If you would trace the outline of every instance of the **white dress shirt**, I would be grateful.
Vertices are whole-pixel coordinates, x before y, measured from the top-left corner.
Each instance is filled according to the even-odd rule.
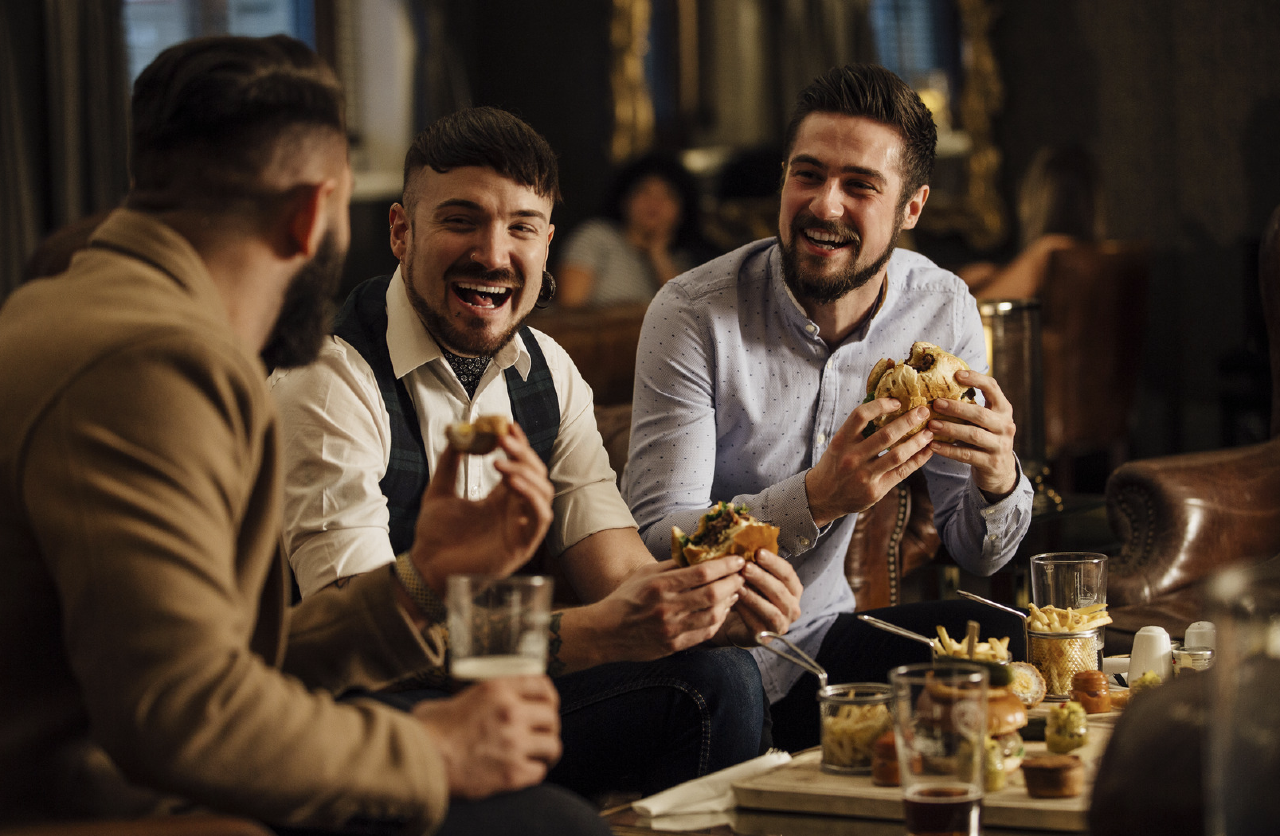
[[[372,370],[360,353],[338,336],[326,342],[317,361],[305,368],[277,371],[269,380],[280,409],[285,480],[283,545],[304,596],[342,577],[365,572],[395,561],[389,537],[389,513],[379,483],[387,470],[391,447],[390,420]],[[553,377],[562,418],[548,473],[555,489],[554,520],[547,537],[552,556],[598,531],[636,526],[620,496],[595,422],[592,392],[563,348],[545,334],[534,331]],[[513,415],[503,370],[514,365],[523,378],[529,374],[531,360],[519,334],[495,355],[470,400],[433,337],[428,333],[410,303],[398,268],[387,289],[387,344],[395,375],[403,380],[415,408],[428,462],[435,463],[446,445],[444,430],[449,423],[472,420],[483,414]],[[457,488],[461,496],[482,499],[501,479],[491,461],[502,452],[484,456],[463,456]]]

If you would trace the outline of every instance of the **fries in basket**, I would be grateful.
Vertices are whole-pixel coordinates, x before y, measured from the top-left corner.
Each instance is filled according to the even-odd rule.
[[[967,641],[957,641],[949,636],[948,631],[940,624],[937,628],[939,640],[937,645],[940,655],[981,661],[1000,662],[1006,662],[1010,660],[1010,655],[1008,650],[1009,638],[991,638],[985,642],[975,642],[973,655],[970,655]]]
[[[1098,629],[1112,622],[1104,603],[1078,608],[1038,607],[1030,604],[1028,621],[1030,662],[1044,675],[1048,696],[1063,696],[1069,693],[1073,676],[1080,671],[1097,669],[1101,641]],[[1067,636],[1080,633],[1088,634],[1081,636]],[[1061,634],[1036,636],[1037,634]]]

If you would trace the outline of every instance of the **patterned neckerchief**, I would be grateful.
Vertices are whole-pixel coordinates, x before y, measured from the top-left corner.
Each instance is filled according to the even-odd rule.
[[[490,357],[465,357],[454,354],[441,347],[441,352],[455,373],[467,394],[469,399],[473,398],[481,378],[490,363]]]

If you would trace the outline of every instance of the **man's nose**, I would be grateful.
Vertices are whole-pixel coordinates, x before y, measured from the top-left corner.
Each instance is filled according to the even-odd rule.
[[[490,270],[510,268],[511,262],[510,256],[511,248],[504,229],[497,227],[486,227],[477,234],[477,239],[471,253],[472,260],[482,265],[485,269]]]
[[[831,181],[824,184],[812,200],[810,209],[816,218],[826,220],[834,220],[840,218],[844,211],[842,196],[837,181]]]

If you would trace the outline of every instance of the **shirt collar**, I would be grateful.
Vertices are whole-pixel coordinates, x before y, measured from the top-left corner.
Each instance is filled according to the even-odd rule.
[[[768,257],[768,268],[775,293],[789,301],[790,306],[798,317],[799,327],[806,332],[806,336],[816,339],[821,339],[818,327],[809,317],[803,306],[797,299],[783,277],[781,258],[781,241],[775,243]],[[889,261],[877,300],[871,312],[863,321],[860,326],[849,334],[843,344],[860,341],[866,338],[872,322],[884,307],[889,292],[890,276],[894,270],[894,257]]]
[[[388,322],[386,339],[394,373],[399,380],[419,367],[435,360],[445,361],[439,345],[435,339],[427,330],[409,300],[401,270],[398,265],[387,289],[387,310]],[[518,334],[491,359],[499,369],[504,370],[514,365],[523,379],[527,379],[531,365],[531,358]]]

